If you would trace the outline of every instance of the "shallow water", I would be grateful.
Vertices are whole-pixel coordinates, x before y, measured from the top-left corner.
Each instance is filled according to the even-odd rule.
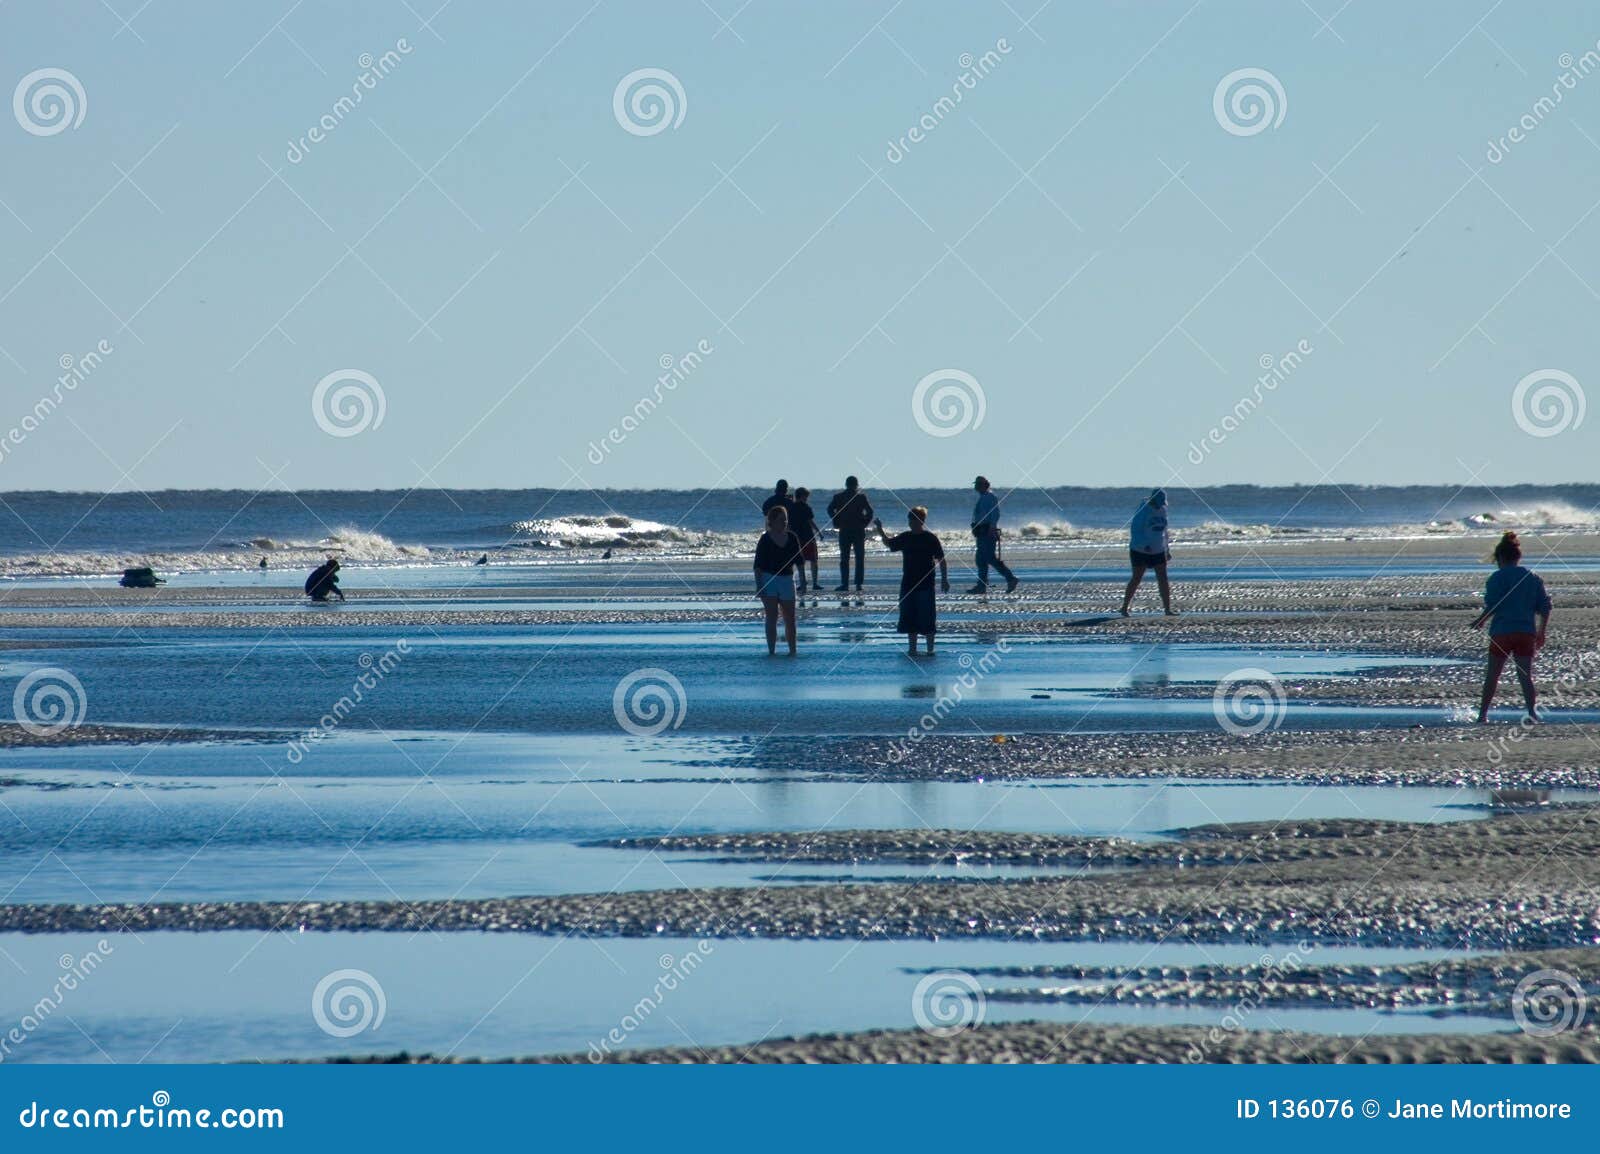
[[[403,742],[356,738],[330,741],[298,766],[287,763],[281,745],[255,744],[12,752],[0,760],[8,777],[27,784],[0,793],[0,901],[50,902],[483,897],[700,886],[779,884],[832,876],[978,879],[1080,870],[712,861],[709,854],[660,854],[582,844],[623,837],[759,830],[944,828],[1154,838],[1179,828],[1216,822],[1349,817],[1434,822],[1480,819],[1490,796],[1483,790],[1099,779],[1070,782],[871,783],[809,780],[803,772],[685,767],[666,756],[668,742],[625,739],[547,743],[502,737],[434,738]],[[673,754],[714,762],[719,743],[696,742]]]
[[[638,625],[321,627],[294,629],[85,629],[49,631],[36,639],[94,643],[83,647],[9,652],[0,663],[0,697],[32,667],[64,667],[84,686],[88,722],[309,729],[346,697],[342,727],[372,732],[441,731],[614,734],[621,731],[616,690],[629,675],[649,670],[643,684],[666,685],[671,733],[687,735],[902,734],[937,706],[943,724],[978,733],[1124,729],[1213,729],[1219,725],[1210,701],[1113,697],[1124,690],[1213,682],[1239,670],[1263,669],[1283,680],[1337,678],[1373,668],[1436,665],[1416,658],[1183,643],[1141,644],[1070,638],[1002,637],[957,621],[942,637],[938,657],[907,658],[889,614],[805,620],[797,659],[767,656],[755,622]],[[1377,710],[1293,704],[1284,716],[1287,727],[1444,722],[1446,710]],[[627,697],[631,721],[655,721]]]
[[[808,736],[903,733],[929,716],[952,734],[1120,731],[1149,735],[1218,731],[1212,700],[1144,696],[1257,668],[1286,683],[1429,665],[1411,658],[1193,644],[1132,644],[1088,638],[1003,638],[985,630],[976,601],[951,604],[937,659],[907,659],[886,592],[858,608],[826,602],[804,615],[799,659],[767,658],[753,620],[663,625],[342,626],[337,605],[314,627],[27,629],[11,636],[66,646],[6,651],[0,658],[0,709],[29,670],[61,667],[83,686],[87,722],[150,727],[149,745],[0,750],[0,902],[379,899],[399,901],[711,886],[749,887],[851,880],[992,880],[1083,869],[736,861],[585,845],[618,837],[767,830],[956,828],[1148,838],[1211,822],[1358,817],[1428,822],[1482,819],[1487,791],[1142,780],[882,783],[838,780],[837,766],[803,761]],[[228,934],[116,936],[113,956],[10,1060],[225,1060],[419,1048],[487,1055],[585,1050],[623,1022],[694,943],[512,935]],[[622,1045],[748,1043],[767,1036],[909,1024],[917,967],[1053,962],[1255,961],[1261,947],[741,941],[712,943],[700,972],[626,1033]],[[0,936],[0,1028],[22,1019],[52,987],[62,954],[80,958],[95,942],[80,935]],[[380,1029],[346,1040],[321,1030],[309,1008],[319,978],[345,968],[365,970],[384,986],[389,1013]],[[1503,1029],[1504,1023],[1345,1011],[1261,1012],[1250,1024],[1326,1031]],[[1448,711],[1291,704],[1281,714],[1284,728],[1448,724]],[[1223,1011],[994,1004],[987,1018],[1217,1023]],[[272,731],[264,741],[163,745],[158,738],[171,725]],[[617,696],[618,685],[640,670],[664,690],[665,721]],[[509,600],[468,594],[443,605],[450,614],[557,604],[543,595]],[[790,737],[800,760],[772,770],[739,756],[772,737]],[[703,594],[659,605],[727,608],[725,574],[707,566]],[[546,584],[567,607],[611,605],[570,589],[572,567]],[[289,743],[337,713],[330,737]],[[1317,960],[1377,955],[1324,949]]]
[[[712,1046],[813,1032],[915,1026],[919,970],[1003,964],[1255,963],[1274,950],[1252,947],[954,942],[786,942],[545,938],[517,935],[222,932],[202,935],[168,933],[38,936],[0,934],[0,1028],[29,1017],[68,964],[98,952],[98,966],[4,1058],[8,1061],[233,1061],[399,1051],[505,1056],[670,1045]],[[1344,1034],[1504,1030],[1505,1021],[1347,1010],[1277,1011],[1260,1008],[1245,1023],[1252,1028],[1291,1028]],[[982,1011],[987,1021],[1035,1019],[1150,1024],[1221,1024],[1232,1008],[1160,1009],[1119,1006],[1014,1005],[989,1002]],[[1300,955],[1312,963],[1365,962],[1383,964],[1452,956],[1436,951],[1320,948]],[[342,971],[321,998],[322,1019],[336,1030],[364,1029],[339,1038],[322,1029],[314,1009],[319,982]],[[341,1019],[333,990],[364,990],[371,1012],[351,998]]]

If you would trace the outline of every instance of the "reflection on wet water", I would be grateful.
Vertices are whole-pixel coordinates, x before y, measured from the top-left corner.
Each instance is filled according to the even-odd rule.
[[[421,934],[269,934],[225,932],[202,935],[155,933],[110,936],[106,961],[71,994],[70,1014],[51,1015],[7,1061],[227,1061],[406,1051],[491,1056],[584,1052],[620,1031],[619,1048],[747,1043],[758,1038],[840,1030],[913,1027],[919,971],[1010,964],[1251,964],[1260,959],[1260,947],[1071,945],[1022,942],[787,942],[732,940],[543,938],[529,935]],[[51,987],[62,955],[81,957],[102,940],[88,935],[35,936],[0,934],[0,946],[26,974],[0,985],[0,1021],[17,1021]],[[1367,1010],[1283,1011],[1259,1008],[1251,1025],[1349,1034],[1504,1029],[1506,1022],[1390,1014]],[[983,1011],[988,1021],[1035,1019],[1143,1024],[1220,1023],[1230,1009],[990,1004]],[[350,971],[384,1002],[382,1021],[343,1039],[320,1028],[312,996],[330,974]],[[1449,956],[1439,951],[1331,949],[1317,950],[1317,962],[1395,963]]]

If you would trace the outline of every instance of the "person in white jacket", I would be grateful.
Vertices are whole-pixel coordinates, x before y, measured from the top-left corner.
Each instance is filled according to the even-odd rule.
[[[1131,604],[1147,568],[1153,568],[1156,574],[1160,596],[1166,615],[1177,616],[1171,604],[1171,594],[1166,565],[1170,560],[1167,499],[1164,489],[1156,488],[1130,521],[1130,559],[1132,570],[1120,611],[1123,617],[1131,616]]]

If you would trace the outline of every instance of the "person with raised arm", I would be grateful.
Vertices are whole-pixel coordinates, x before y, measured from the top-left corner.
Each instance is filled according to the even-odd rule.
[[[897,630],[908,635],[908,655],[917,655],[917,636],[926,636],[926,653],[933,656],[937,626],[934,574],[937,565],[941,590],[948,595],[950,588],[946,559],[939,537],[925,529],[929,511],[923,506],[917,506],[908,511],[908,531],[890,538],[881,520],[873,522],[889,551],[901,553],[903,570],[900,588]]]

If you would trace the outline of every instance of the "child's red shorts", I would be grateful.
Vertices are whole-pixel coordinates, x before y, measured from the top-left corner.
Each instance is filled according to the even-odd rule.
[[[1533,660],[1538,648],[1536,635],[1532,633],[1519,632],[1498,635],[1490,638],[1490,649],[1493,654],[1503,657],[1519,657]]]

